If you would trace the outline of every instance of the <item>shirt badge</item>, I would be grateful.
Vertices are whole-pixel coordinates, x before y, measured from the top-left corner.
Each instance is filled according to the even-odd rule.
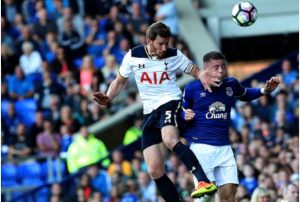
[[[228,96],[232,96],[233,95],[233,91],[231,87],[226,87],[226,93]]]
[[[206,95],[206,93],[205,92],[201,92],[200,95],[200,97],[205,97]]]

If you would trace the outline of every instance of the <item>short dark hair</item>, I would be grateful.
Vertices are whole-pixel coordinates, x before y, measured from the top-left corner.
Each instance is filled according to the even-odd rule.
[[[146,38],[150,39],[151,40],[155,40],[157,37],[158,36],[165,38],[167,38],[171,37],[171,32],[169,27],[165,24],[161,22],[156,22],[149,26],[146,33]]]
[[[213,51],[209,52],[203,56],[203,62],[209,62],[211,60],[226,60],[226,57],[221,53],[217,51]]]

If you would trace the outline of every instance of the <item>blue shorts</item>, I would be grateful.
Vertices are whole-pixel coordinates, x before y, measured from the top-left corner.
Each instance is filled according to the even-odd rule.
[[[142,131],[142,147],[143,151],[146,148],[155,144],[158,144],[162,142],[162,139],[161,130],[164,126],[171,125],[178,127],[177,120],[178,111],[180,107],[180,100],[173,100],[162,105],[158,108],[150,113],[145,115],[144,118],[143,126]]]

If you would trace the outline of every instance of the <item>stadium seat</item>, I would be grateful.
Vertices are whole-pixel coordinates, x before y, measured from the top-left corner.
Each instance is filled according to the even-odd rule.
[[[1,166],[1,178],[2,182],[4,181],[11,180],[16,181],[17,179],[17,170],[15,165],[11,164],[5,164]]]
[[[72,61],[76,68],[79,70],[81,67],[83,60],[82,58],[79,58],[75,59]]]
[[[37,107],[36,100],[32,99],[24,99],[26,100],[17,101],[15,104],[16,113],[20,116],[23,122],[26,126],[30,126],[31,124],[35,122],[35,113],[37,109]]]
[[[7,112],[9,101],[7,100],[2,100],[1,103],[1,114],[2,118],[7,116]]]
[[[102,57],[96,57],[94,60],[95,67],[98,69],[101,69],[105,64],[105,59]]]
[[[20,164],[17,168],[18,178],[22,180],[22,182],[26,179],[27,179],[36,180],[34,179],[40,180],[41,178],[41,167],[39,163],[35,162],[26,162],[22,164]]]

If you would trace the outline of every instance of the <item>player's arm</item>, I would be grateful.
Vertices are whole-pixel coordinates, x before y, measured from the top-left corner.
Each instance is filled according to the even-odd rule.
[[[193,100],[192,93],[190,93],[194,90],[190,87],[193,85],[189,84],[185,87],[185,88],[183,92],[182,100],[182,104],[180,114],[180,118],[185,121],[189,121],[193,120],[195,116],[195,112],[191,109],[192,107]]]
[[[94,98],[93,96],[94,101],[95,101],[100,105],[108,105],[116,95],[118,95],[123,86],[125,85],[127,78],[124,77],[119,74],[118,74],[116,78],[114,79],[110,85],[106,94],[105,94],[101,92],[97,92],[93,94]]]
[[[212,86],[217,87],[219,87],[220,80],[222,76],[218,71],[210,70],[200,70],[198,66],[195,64],[194,63],[190,72],[189,70],[189,74],[197,79],[201,81],[201,82],[205,88],[206,89],[210,92],[212,92],[211,88]]]
[[[272,92],[276,89],[280,82],[279,78],[277,77],[272,77],[272,78],[268,80],[263,88],[246,88],[245,87],[244,92],[241,96],[237,96],[239,100],[244,101],[251,101],[256,99],[266,94],[268,94]]]

